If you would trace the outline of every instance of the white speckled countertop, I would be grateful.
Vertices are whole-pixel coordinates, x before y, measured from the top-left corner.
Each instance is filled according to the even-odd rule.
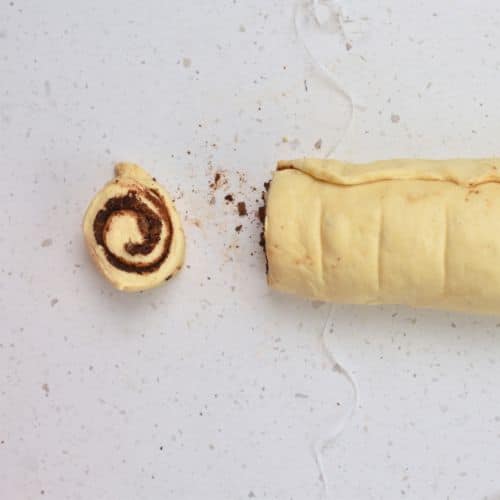
[[[280,0],[62,1],[0,0],[0,321],[0,499],[160,500],[319,499],[323,489],[310,446],[352,405],[351,387],[331,367],[318,341],[329,307],[272,293],[266,286],[255,211],[262,188],[278,158],[323,154],[341,137],[348,121],[349,105],[312,64],[294,30],[294,1]],[[361,390],[361,407],[336,444],[323,457],[332,499],[500,499],[500,319],[387,307],[344,307],[334,307],[330,347],[355,375]],[[364,160],[401,156],[439,157],[499,155],[500,5],[496,0],[418,1],[365,0],[342,3],[345,38],[333,18],[321,25],[304,25],[307,42],[359,104],[351,127],[336,151],[338,158]],[[100,277],[87,256],[82,240],[81,218],[91,197],[111,176],[113,163],[121,159],[141,163],[173,194],[185,225],[188,247],[186,269],[163,288],[134,296],[116,292]],[[250,216],[239,218],[234,205],[223,202],[226,194],[247,202]],[[227,184],[215,192],[208,186],[216,171],[222,171]]]

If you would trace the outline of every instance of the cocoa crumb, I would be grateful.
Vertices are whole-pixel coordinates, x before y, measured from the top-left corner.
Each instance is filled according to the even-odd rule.
[[[237,172],[239,179],[240,186],[241,186],[247,183],[247,177],[245,172]]]
[[[271,182],[272,181],[268,181],[264,183],[264,187],[266,191],[269,191],[270,186]]]
[[[220,172],[216,172],[215,174],[212,182],[210,182],[209,187],[214,190],[217,190],[222,184],[226,184],[228,182],[224,179],[223,179],[222,175]]]
[[[241,231],[242,227],[242,225],[239,225],[235,227],[235,231],[238,233]]]
[[[245,202],[240,201],[239,203],[238,201],[237,207],[239,216],[246,216],[247,214],[247,210]]]
[[[234,198],[232,194],[228,194],[223,198],[228,202],[233,202],[234,200]]]
[[[265,206],[260,206],[258,209],[258,217],[261,223],[264,224],[266,216],[266,206],[264,205]]]

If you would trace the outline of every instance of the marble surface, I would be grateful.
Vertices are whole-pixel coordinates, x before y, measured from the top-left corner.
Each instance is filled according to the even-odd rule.
[[[314,499],[324,494],[311,446],[352,406],[352,388],[330,365],[319,340],[330,306],[275,294],[266,288],[256,212],[262,188],[277,160],[305,155],[324,156],[340,139],[335,156],[357,161],[401,156],[438,157],[499,155],[500,5],[495,1],[363,1],[319,4],[315,19],[311,2],[219,0],[180,1],[90,0],[85,2],[4,0],[0,1],[0,319],[0,498],[5,499]],[[360,408],[337,442],[323,453],[331,499],[500,499],[500,433],[500,319],[404,308],[335,306],[327,345],[355,376],[361,391]],[[90,198],[111,176],[114,162],[135,161],[149,170],[175,197],[187,234],[187,267],[165,287],[134,296],[114,291],[95,270],[82,243],[81,220]],[[320,69],[324,67],[356,102],[351,125],[349,103]],[[249,215],[239,218],[235,205],[224,201],[226,193],[247,204]],[[216,172],[222,173],[225,184],[216,191],[209,186]]]

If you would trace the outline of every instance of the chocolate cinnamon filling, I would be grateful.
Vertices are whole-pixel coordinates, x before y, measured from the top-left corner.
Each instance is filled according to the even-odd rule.
[[[270,188],[271,180],[264,183],[265,191],[262,192],[263,205],[258,208],[258,217],[263,226],[266,225],[265,224],[267,208],[267,194]],[[266,248],[265,232],[264,227],[260,234],[260,239],[259,244],[263,249],[265,260],[266,272],[266,276],[269,270],[269,266]]]
[[[93,226],[96,242],[103,247],[107,259],[114,267],[127,272],[134,272],[140,274],[146,274],[157,270],[167,258],[169,253],[173,234],[171,220],[165,203],[159,192],[153,189],[147,189],[141,192],[157,209],[157,213],[139,199],[138,193],[130,190],[126,195],[109,199],[101,210],[96,215]],[[150,263],[130,262],[112,253],[106,245],[105,234],[109,229],[110,223],[113,217],[132,213],[136,218],[138,228],[143,238],[142,242],[138,243],[128,242],[124,244],[125,251],[130,255],[149,255],[160,242],[162,227],[165,223],[167,235],[165,239],[163,251],[159,257]]]

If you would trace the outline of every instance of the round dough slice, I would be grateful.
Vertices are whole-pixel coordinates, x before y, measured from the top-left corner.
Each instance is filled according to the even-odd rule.
[[[83,226],[84,235],[89,251],[99,270],[117,289],[125,291],[142,291],[159,285],[170,278],[181,269],[184,260],[185,246],[184,235],[179,216],[168,194],[149,174],[137,165],[129,163],[120,163],[115,166],[116,177],[106,185],[92,200],[84,217]]]

